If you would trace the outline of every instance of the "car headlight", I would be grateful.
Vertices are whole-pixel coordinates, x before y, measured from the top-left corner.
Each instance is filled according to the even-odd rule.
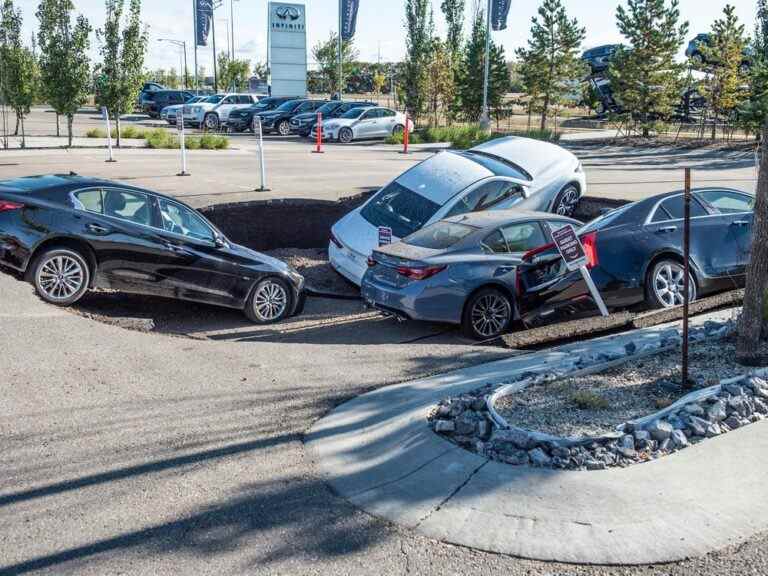
[[[576,168],[575,172],[578,173],[583,173],[583,166],[581,161],[579,161]]]

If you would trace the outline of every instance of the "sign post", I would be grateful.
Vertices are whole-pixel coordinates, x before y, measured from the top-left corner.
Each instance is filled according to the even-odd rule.
[[[253,119],[254,125],[254,132],[257,132],[258,140],[258,146],[260,162],[260,166],[261,186],[254,191],[261,191],[259,192],[269,191],[270,189],[266,187],[266,170],[263,143],[263,132],[261,120],[259,116],[255,115]]]
[[[552,237],[558,250],[565,262],[566,266],[569,271],[579,270],[593,298],[599,309],[602,316],[606,317],[610,314],[591,276],[587,267],[588,261],[585,249],[572,226],[567,224],[566,226],[556,231],[552,231]]]
[[[191,176],[187,171],[186,145],[185,140],[185,131],[183,111],[183,106],[177,113],[177,128],[179,132],[179,138],[181,154],[182,167],[181,172],[176,175],[178,176]]]
[[[112,142],[111,135],[111,128],[108,111],[107,107],[102,107],[101,110],[103,119],[105,120],[106,126],[106,133],[108,153],[108,157],[106,162],[116,162],[113,156]]]
[[[689,315],[690,293],[690,217],[691,195],[691,168],[685,168],[684,216],[684,237],[683,241],[684,263],[684,284],[683,307],[683,334],[682,357],[682,379],[681,383],[683,388],[687,389],[692,387],[689,377]]]

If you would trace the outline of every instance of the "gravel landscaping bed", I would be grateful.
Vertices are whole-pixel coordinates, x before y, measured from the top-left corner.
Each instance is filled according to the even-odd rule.
[[[612,432],[622,423],[639,418],[665,408],[690,391],[680,387],[680,351],[676,350],[639,359],[631,363],[605,372],[547,383],[534,384],[517,393],[501,398],[496,405],[497,412],[511,425],[559,436],[595,436]],[[735,361],[735,335],[721,341],[698,343],[692,346],[690,357],[690,373],[700,388],[716,384],[721,380],[741,375],[746,369]]]
[[[283,260],[299,271],[306,279],[308,287],[318,291],[327,292],[350,297],[359,297],[359,290],[334,270],[329,263],[327,249],[314,249],[283,248],[269,251],[264,253],[270,256]]]

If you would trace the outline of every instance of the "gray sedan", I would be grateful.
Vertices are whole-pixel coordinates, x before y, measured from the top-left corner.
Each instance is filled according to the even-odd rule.
[[[551,243],[551,232],[570,224],[579,229],[581,222],[551,213],[503,210],[467,214],[443,220],[422,229],[394,244],[380,247],[372,252],[362,284],[362,296],[369,306],[403,319],[460,324],[467,335],[477,340],[494,338],[507,331],[515,317],[516,269],[524,254]]]

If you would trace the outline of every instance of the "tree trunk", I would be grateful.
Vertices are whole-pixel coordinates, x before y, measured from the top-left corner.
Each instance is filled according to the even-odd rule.
[[[119,114],[116,113],[114,116],[116,133],[116,147],[120,149],[121,143],[121,133],[120,118]]]
[[[73,138],[73,114],[67,114],[67,118],[68,140],[68,147],[72,148]]]
[[[56,136],[59,137],[60,137],[60,116],[58,112],[56,114]]]
[[[19,134],[19,130],[20,126],[19,117],[17,113],[16,115],[16,121],[14,133],[14,136],[18,136]]]
[[[768,151],[765,147],[768,140],[768,118],[763,127],[763,143],[760,159],[760,166],[754,215],[754,225],[751,260],[747,269],[746,286],[737,347],[737,361],[742,364],[752,366],[759,365],[761,361],[760,354],[760,342],[764,321],[764,306],[766,287],[768,283]]]
[[[547,95],[544,100],[542,108],[542,113],[541,117],[540,130],[543,132],[546,128],[547,117],[548,113],[548,109],[550,101],[549,95]]]
[[[26,148],[25,132],[24,125],[24,118],[23,116],[19,116],[20,123],[21,125],[21,129],[22,139],[21,148]]]

